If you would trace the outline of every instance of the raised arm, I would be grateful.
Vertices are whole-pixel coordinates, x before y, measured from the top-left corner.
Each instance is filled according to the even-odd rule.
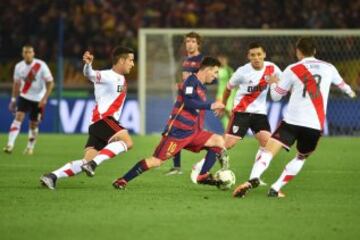
[[[97,77],[96,71],[93,70],[92,65],[92,64],[94,57],[89,51],[86,51],[83,56],[84,66],[83,70],[84,76],[90,80],[90,81],[95,82]]]

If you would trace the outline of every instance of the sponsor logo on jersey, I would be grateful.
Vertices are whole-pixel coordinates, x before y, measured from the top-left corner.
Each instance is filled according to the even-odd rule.
[[[247,90],[249,93],[252,92],[260,92],[266,89],[267,87],[267,85],[263,86],[256,85],[258,86],[248,86]]]
[[[124,85],[117,85],[117,92],[122,92],[124,89]]]

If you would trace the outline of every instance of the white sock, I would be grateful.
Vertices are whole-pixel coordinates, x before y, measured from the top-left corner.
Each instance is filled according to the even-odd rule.
[[[117,142],[112,142],[110,143],[101,150],[99,152],[93,160],[94,161],[95,161],[97,165],[99,165],[104,161],[114,157],[122,152],[127,151],[127,145],[122,141],[115,141]]]
[[[258,160],[261,154],[264,150],[264,148],[263,147],[259,147],[259,148],[256,154],[254,163]]]
[[[54,174],[58,177],[56,178],[62,178],[74,176],[82,171],[81,167],[85,162],[86,164],[86,160],[82,159],[81,160],[77,160],[70,162],[66,164],[62,167],[52,172]]]
[[[204,158],[198,162],[194,165],[193,164],[193,168],[192,169],[196,171],[199,171],[200,172],[202,168],[203,164],[204,166],[205,158]]]
[[[290,161],[286,166],[278,180],[272,185],[272,188],[276,191],[278,191],[285,185],[290,181],[292,180],[292,178],[298,174],[302,168],[304,164],[306,159],[300,159],[297,157],[296,157]]]
[[[21,126],[21,122],[14,120],[11,125],[10,128],[9,132],[8,141],[7,145],[10,146],[14,146],[15,142],[16,139],[20,131]]]
[[[37,136],[38,135],[38,131],[39,131],[38,127],[34,129],[29,128],[28,139],[27,149],[28,148],[33,149],[35,145]]]
[[[262,151],[254,164],[250,175],[250,179],[259,178],[260,178],[263,173],[268,167],[273,157],[272,153],[269,152],[265,150],[262,150]]]

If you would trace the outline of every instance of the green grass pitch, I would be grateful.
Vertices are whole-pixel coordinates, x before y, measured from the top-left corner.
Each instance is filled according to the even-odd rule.
[[[22,152],[26,143],[26,135],[21,135],[12,156],[0,152],[0,239],[154,239],[158,240],[173,239],[223,239],[322,239],[359,239],[360,235],[360,138],[322,138],[316,151],[307,161],[302,172],[282,190],[288,195],[285,199],[270,199],[266,197],[267,187],[261,187],[249,193],[244,200],[231,198],[231,191],[220,191],[213,187],[196,185],[190,182],[189,174],[192,164],[203,157],[205,153],[195,154],[184,151],[182,155],[184,175],[164,176],[164,172],[170,168],[170,161],[160,168],[147,172],[130,183],[126,191],[117,191],[110,186],[113,180],[124,173],[135,163],[142,158],[150,155],[158,142],[160,136],[134,137],[135,146],[131,151],[106,162],[97,169],[95,178],[88,178],[84,174],[58,182],[56,191],[52,191],[40,187],[39,178],[41,174],[59,167],[69,161],[81,158],[86,135],[50,135],[42,134],[39,138],[34,156],[23,156]],[[257,147],[253,138],[248,137],[230,151],[231,168],[236,174],[238,183],[245,181],[249,174]],[[294,156],[295,152],[287,153],[283,151],[273,161],[263,178],[268,183],[272,183],[278,177],[286,163]],[[0,138],[1,147],[5,144],[7,136],[3,134]]]

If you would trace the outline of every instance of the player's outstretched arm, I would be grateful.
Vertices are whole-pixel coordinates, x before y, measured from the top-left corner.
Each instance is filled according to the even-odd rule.
[[[94,59],[94,56],[88,51],[86,51],[83,56],[84,67],[83,72],[85,77],[89,79],[90,81],[94,82],[96,79],[96,73],[93,69],[92,67],[92,63]]]
[[[351,98],[355,98],[356,96],[356,95],[355,91],[352,90],[350,86],[343,81],[341,82],[343,83],[341,83],[337,85],[336,85],[340,90],[346,94]]]

